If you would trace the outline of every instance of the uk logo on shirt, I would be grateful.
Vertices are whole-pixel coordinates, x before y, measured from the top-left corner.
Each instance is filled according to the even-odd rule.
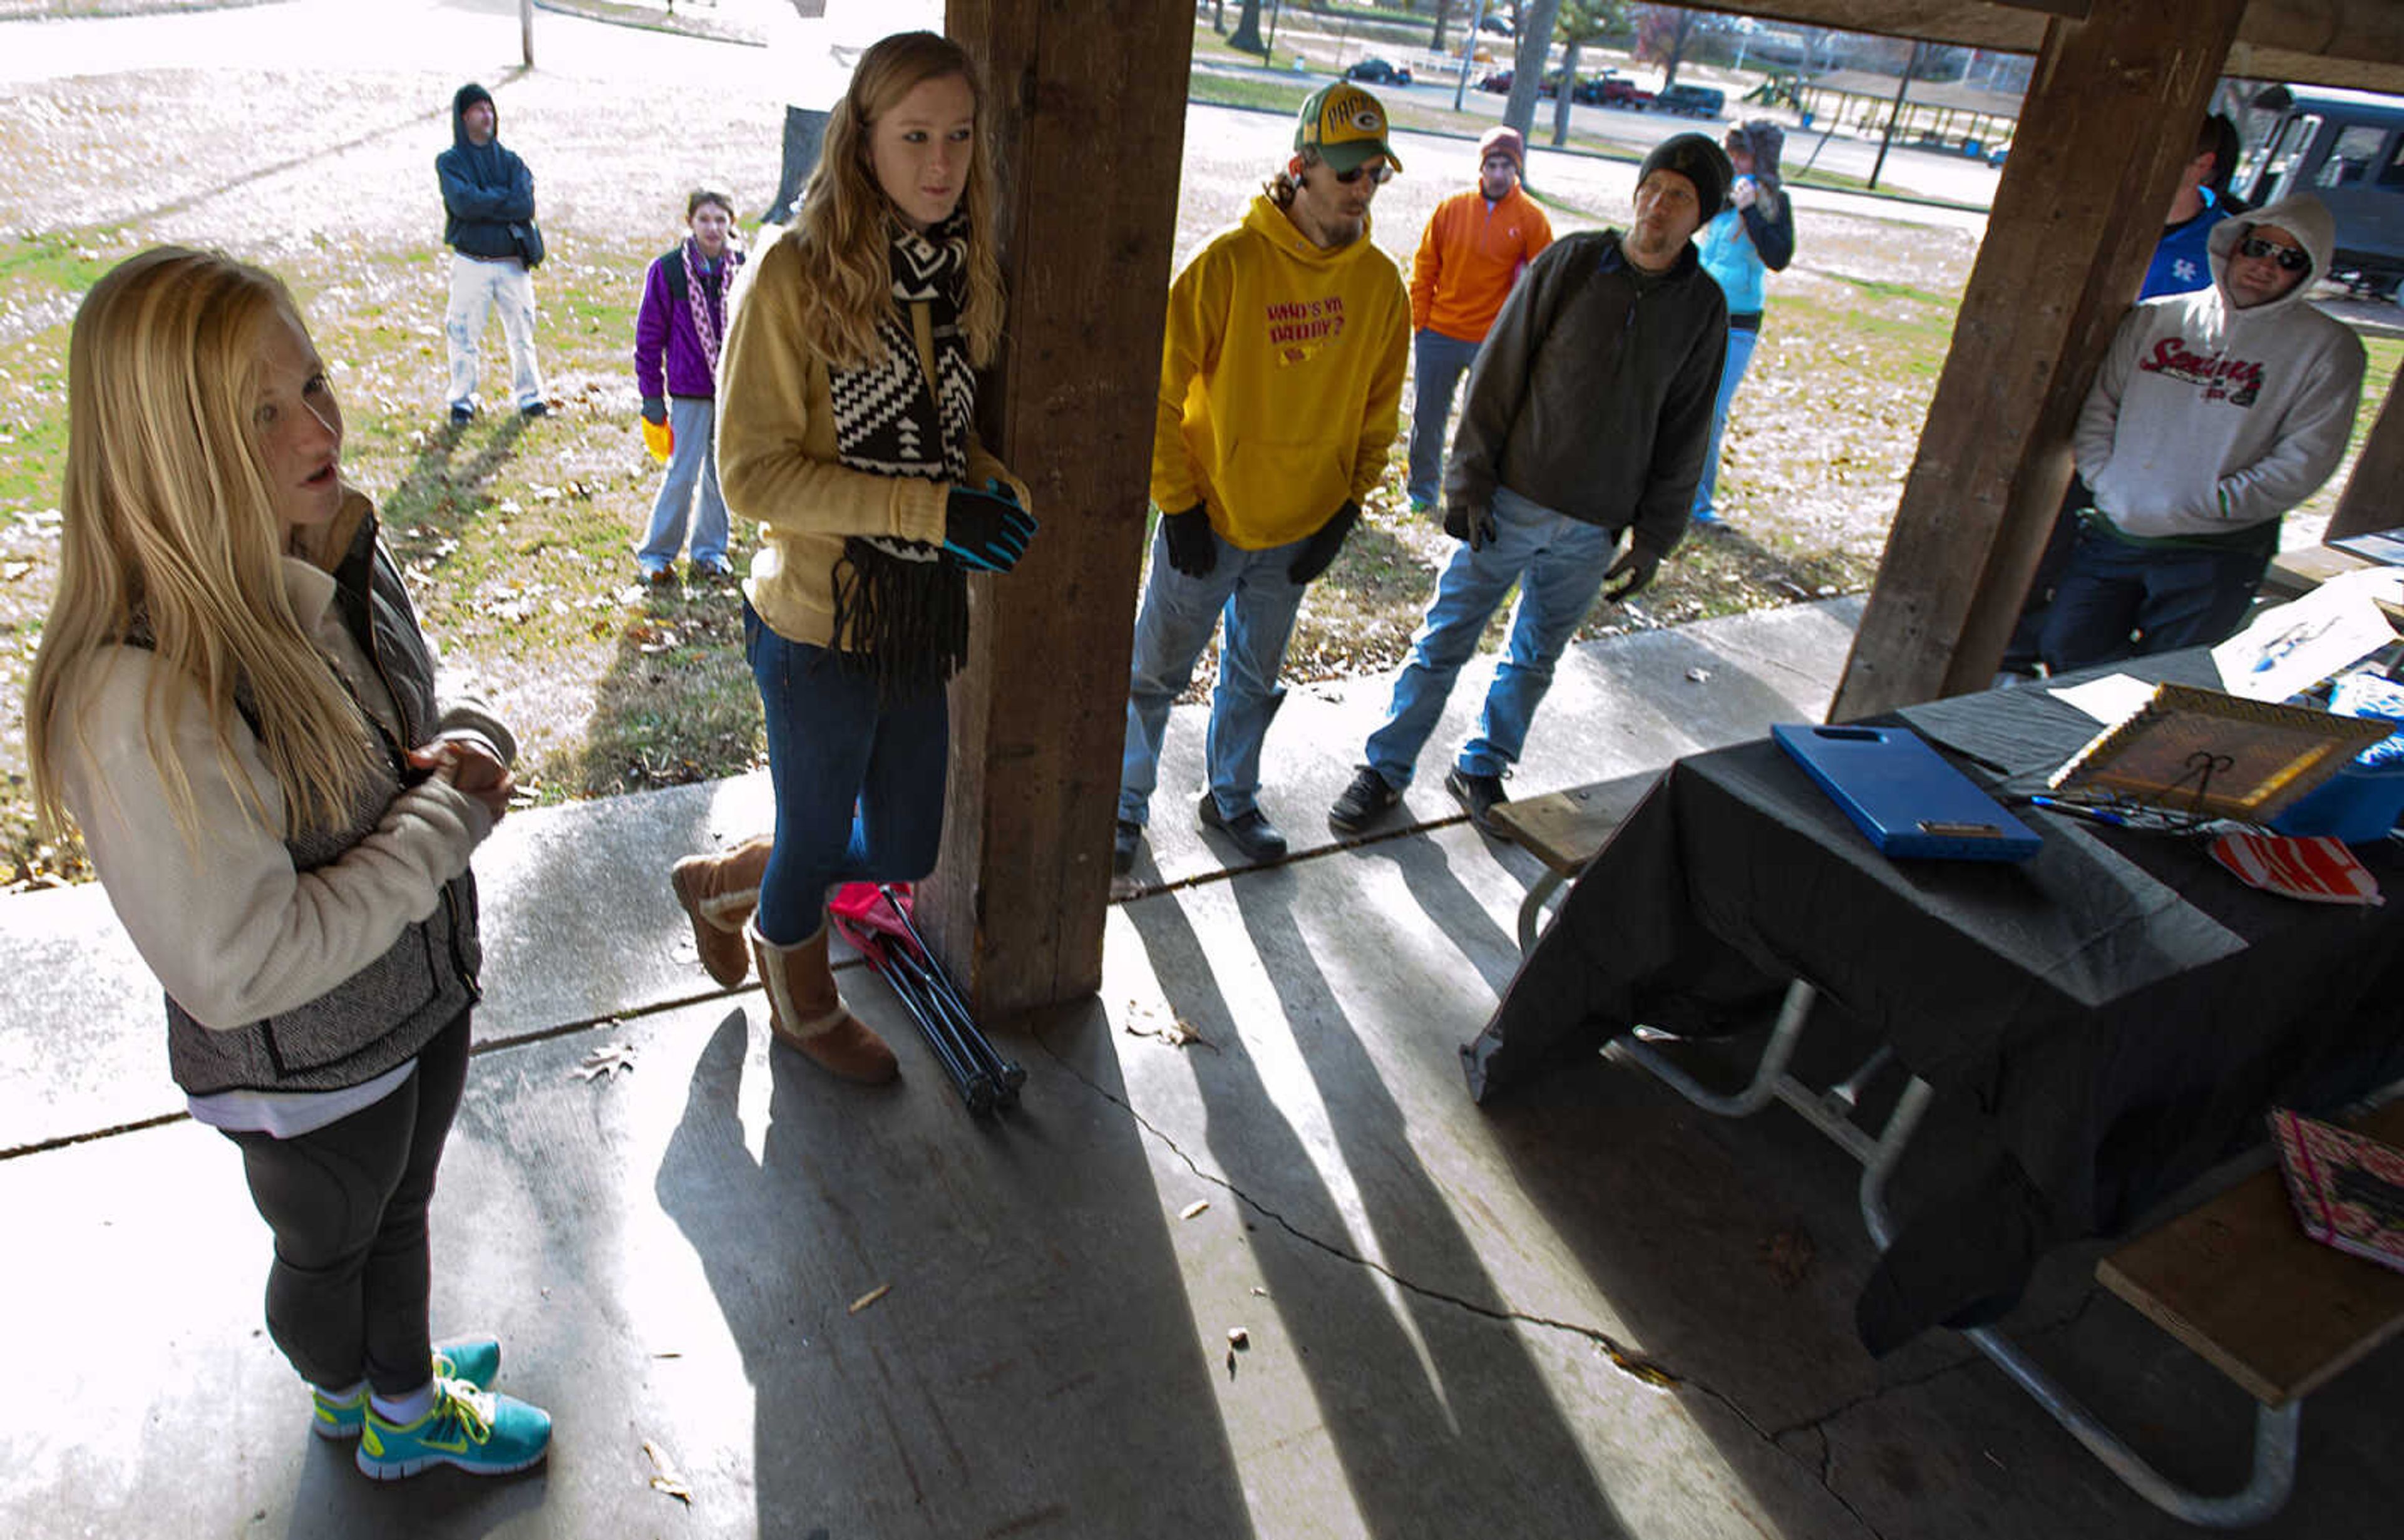
[[[2201,273],[2196,263],[2191,259],[2178,258],[2173,260],[2172,272],[2176,281],[2185,285],[2196,285],[2201,277]]]

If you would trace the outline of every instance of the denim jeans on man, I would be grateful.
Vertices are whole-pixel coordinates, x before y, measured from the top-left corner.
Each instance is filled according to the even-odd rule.
[[[537,311],[532,274],[514,258],[482,259],[454,252],[445,329],[449,367],[449,402],[454,407],[473,404],[480,377],[480,341],[492,311],[497,308],[511,363],[513,405],[522,410],[544,399],[544,387],[537,363],[534,343]]]
[[[726,557],[730,518],[720,492],[714,446],[714,401],[698,398],[670,397],[667,405],[674,444],[651,513],[648,534],[638,553],[638,562],[647,567],[672,563],[683,543],[697,481],[699,487],[699,510],[692,522],[692,557],[697,564]]]
[[[1556,662],[1595,601],[1618,543],[1614,532],[1552,511],[1500,486],[1492,508],[1497,538],[1478,550],[1461,544],[1446,569],[1393,692],[1385,723],[1366,740],[1365,762],[1397,790],[1410,785],[1419,752],[1435,728],[1458,673],[1474,653],[1489,620],[1516,582],[1521,587],[1505,653],[1487,694],[1478,734],[1462,748],[1456,763],[1466,774],[1502,776],[1521,756],[1533,714],[1550,685]]]
[[[1731,403],[1758,342],[1757,330],[1731,329],[1728,334],[1722,376],[1715,399],[1711,435],[1692,511],[1693,518],[1703,523],[1715,521],[1714,501],[1723,436]]]
[[[1173,569],[1164,529],[1155,533],[1150,574],[1137,622],[1117,818],[1143,825],[1155,784],[1162,743],[1172,705],[1187,684],[1223,612],[1225,630],[1206,745],[1209,782],[1223,819],[1237,819],[1256,806],[1262,743],[1285,693],[1275,682],[1307,585],[1293,583],[1287,571],[1307,539],[1255,551],[1241,550],[1212,532],[1217,561],[1209,574],[1195,580]]]
[[[1414,411],[1408,451],[1408,494],[1415,503],[1434,504],[1440,499],[1447,427],[1460,377],[1474,362],[1479,344],[1456,339],[1424,328],[1414,334]]]
[[[899,705],[880,703],[877,682],[830,649],[788,640],[763,623],[747,602],[744,608],[746,650],[762,701],[776,815],[774,846],[762,877],[755,922],[764,940],[788,946],[811,937],[823,922],[824,903],[834,886],[852,881],[915,881],[932,869],[939,852],[948,763],[947,696],[940,685]]]
[[[2141,545],[2118,538],[2090,519],[2083,525],[2048,610],[2039,650],[2050,673],[2192,646],[2215,644],[2234,633],[2249,608],[2277,542],[2277,522],[2268,522],[2259,539],[2241,548]]]

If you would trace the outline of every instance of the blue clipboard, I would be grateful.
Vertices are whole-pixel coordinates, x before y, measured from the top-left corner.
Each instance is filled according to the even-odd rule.
[[[1949,763],[1909,728],[1777,725],[1771,731],[1776,741],[1838,804],[1880,852],[1891,858],[2024,861],[2040,849],[2042,839]]]

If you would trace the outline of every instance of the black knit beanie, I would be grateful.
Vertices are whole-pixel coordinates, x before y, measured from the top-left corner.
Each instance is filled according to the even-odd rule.
[[[1704,222],[1712,219],[1726,206],[1726,195],[1734,175],[1732,163],[1719,145],[1705,134],[1683,132],[1657,144],[1640,166],[1638,187],[1656,170],[1668,170],[1684,177],[1694,186]]]

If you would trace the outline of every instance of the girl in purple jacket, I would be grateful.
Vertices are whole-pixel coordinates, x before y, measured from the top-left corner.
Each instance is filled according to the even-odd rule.
[[[733,244],[734,215],[730,195],[704,187],[688,195],[689,240],[650,263],[637,318],[634,362],[645,422],[669,427],[673,444],[637,560],[641,578],[647,584],[670,581],[698,483],[700,509],[692,526],[690,567],[695,577],[732,579],[734,570],[727,553],[729,515],[720,489],[714,444],[716,377],[733,277],[744,256]]]

